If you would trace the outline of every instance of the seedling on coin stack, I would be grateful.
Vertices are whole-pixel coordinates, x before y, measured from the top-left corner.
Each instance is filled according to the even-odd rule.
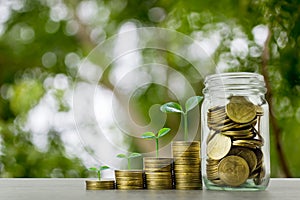
[[[110,168],[107,166],[100,166],[99,168],[93,167],[89,168],[90,171],[95,171],[97,174],[98,180],[101,181],[101,173],[104,169],[105,170]]]
[[[115,170],[115,176],[117,189],[126,190],[132,190],[143,189],[144,187],[144,174],[142,170],[131,170],[131,161],[134,157],[135,158],[142,156],[140,153],[136,153],[134,152],[128,155],[123,154],[119,154],[118,153],[117,158],[126,159],[127,161],[127,170]]]
[[[131,168],[131,159],[138,157],[142,156],[141,155],[140,153],[136,153],[134,152],[129,155],[121,154],[119,154],[116,156],[119,158],[126,159],[127,161],[127,169],[130,170]]]
[[[89,168],[90,171],[93,171],[97,173],[97,176],[98,180],[87,180],[86,183],[86,189],[89,190],[105,190],[114,189],[114,181],[112,180],[102,180],[102,171],[105,170],[109,169],[109,167],[107,166],[100,166],[99,168],[93,167]]]
[[[185,105],[185,109],[183,109],[181,105],[175,102],[170,102],[163,104],[160,108],[161,111],[167,113],[179,113],[181,114],[183,118],[184,130],[184,140],[187,141],[188,141],[188,112],[195,108],[202,100],[204,98],[201,96],[193,96],[186,101]]]
[[[161,111],[167,113],[180,113],[183,119],[184,133],[184,141],[172,141],[172,149],[174,161],[175,185],[176,189],[190,190],[191,189],[202,189],[201,170],[200,147],[200,142],[196,141],[188,142],[189,137],[188,133],[188,112],[195,108],[202,100],[204,98],[201,96],[193,96],[186,101],[184,110],[180,104],[173,102],[169,102],[161,106]]]
[[[161,128],[157,134],[156,134],[152,132],[147,132],[143,134],[142,133],[142,137],[143,139],[147,139],[154,140],[155,138],[156,144],[156,157],[160,156],[159,155],[159,139],[166,135],[170,130],[170,128],[162,128],[162,130]]]
[[[159,155],[159,139],[161,138],[170,132],[170,128],[163,128],[159,130],[157,134],[156,134],[152,132],[147,132],[141,135],[143,139],[155,140],[156,144],[156,157],[145,157],[144,160],[144,167],[146,178],[146,185],[147,189],[159,190],[162,189],[172,189],[173,187],[173,178],[172,174],[173,166],[173,159],[171,158],[160,158]]]

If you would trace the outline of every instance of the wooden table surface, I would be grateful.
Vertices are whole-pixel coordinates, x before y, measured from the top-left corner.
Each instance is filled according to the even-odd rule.
[[[92,199],[103,200],[116,199],[120,200],[124,199],[133,200],[147,200],[158,199],[162,200],[169,199],[176,200],[174,199],[207,200],[238,200],[242,199],[261,200],[300,200],[300,179],[272,179],[269,186],[266,191],[252,192],[233,192],[219,191],[197,190],[188,191],[180,190],[137,190],[133,191],[117,190],[95,191],[87,191],[85,188],[85,179],[10,179],[2,178],[0,181],[0,200],[18,200],[22,199],[27,200],[36,200],[34,199],[49,200],[59,199],[66,200],[94,200]]]

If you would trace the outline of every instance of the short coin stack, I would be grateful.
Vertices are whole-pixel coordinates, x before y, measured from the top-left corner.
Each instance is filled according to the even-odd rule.
[[[143,171],[139,170],[115,170],[116,187],[117,189],[126,190],[134,190],[143,189],[144,187],[144,175]]]
[[[198,141],[189,142],[183,141],[174,141],[172,144],[172,148],[174,161],[175,183],[175,187],[176,189],[187,190],[198,190],[202,189],[201,169],[200,148],[200,142]]]
[[[86,190],[106,190],[115,189],[115,181],[113,180],[103,180],[99,181],[93,180],[87,180],[86,183]]]
[[[210,132],[207,138],[207,156],[206,167],[207,179],[215,184],[234,187],[238,187],[244,183],[249,179],[253,179],[254,183],[259,185],[265,175],[265,172],[263,164],[263,152],[262,154],[263,138],[259,130],[260,117],[264,114],[262,108],[251,103],[246,97],[240,96],[232,96],[229,103],[225,106],[217,106],[209,109],[207,117],[207,124],[210,130]]]
[[[173,180],[172,176],[173,166],[173,159],[171,158],[155,158],[148,157],[144,158],[144,168],[146,180],[146,185],[147,189],[154,190],[168,189],[172,189],[173,187]]]

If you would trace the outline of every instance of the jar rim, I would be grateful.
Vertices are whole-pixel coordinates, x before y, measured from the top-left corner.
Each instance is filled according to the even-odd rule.
[[[266,90],[264,78],[261,74],[248,72],[229,72],[227,73],[221,73],[209,75],[205,78],[204,85],[205,83],[205,87],[203,90],[203,94],[206,94],[208,92],[212,93],[210,92],[231,91],[235,91],[239,93],[248,91],[250,93],[260,93],[265,94],[267,90]]]
[[[255,77],[259,79],[259,81],[263,81],[264,83],[264,78],[261,74],[250,72],[228,72],[224,73],[219,73],[213,74],[206,76],[205,81],[206,82],[210,80],[220,78],[224,78],[229,77],[227,78],[240,77],[244,77],[246,78]]]

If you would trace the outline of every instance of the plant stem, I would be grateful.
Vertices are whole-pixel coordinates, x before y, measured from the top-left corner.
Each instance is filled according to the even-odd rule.
[[[132,169],[131,168],[130,158],[127,158],[128,162],[128,170]]]
[[[157,137],[156,139],[156,155],[157,159],[159,155],[158,149],[159,151],[159,142]]]
[[[184,140],[187,141],[188,139],[188,122],[187,113],[183,113],[184,123]]]
[[[99,170],[97,174],[98,174],[98,178],[100,182],[101,179],[101,171]]]

